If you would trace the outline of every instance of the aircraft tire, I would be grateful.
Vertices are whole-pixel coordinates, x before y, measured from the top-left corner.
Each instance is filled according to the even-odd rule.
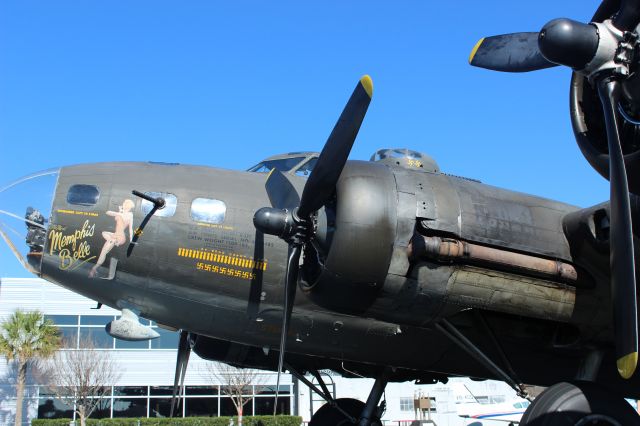
[[[309,426],[342,426],[353,425],[341,412],[327,404],[325,404],[317,410],[310,420]],[[336,400],[337,405],[358,420],[365,406],[365,404],[361,401],[350,398],[340,398]],[[379,419],[372,419],[371,426],[381,426]]]
[[[520,422],[520,426],[554,426],[558,425],[631,426],[640,425],[640,418],[630,405],[622,398],[605,390],[597,384],[588,382],[579,382],[573,383],[561,382],[546,389],[533,401],[524,414]]]

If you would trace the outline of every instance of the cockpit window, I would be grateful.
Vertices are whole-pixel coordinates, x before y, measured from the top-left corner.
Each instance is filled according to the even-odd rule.
[[[161,192],[145,192],[145,195],[149,195],[151,197],[156,198],[160,197],[164,198],[166,204],[163,208],[155,211],[154,216],[166,217],[170,217],[174,215],[176,210],[177,204],[177,198],[174,194]],[[141,204],[141,208],[144,215],[146,215],[154,208],[154,204],[144,199]]]
[[[315,166],[319,158],[315,157],[305,163],[297,169],[295,173],[297,176],[308,177]]]
[[[81,184],[77,184],[70,187],[67,194],[67,202],[74,205],[91,206],[95,205],[98,201],[100,194],[99,189],[94,185]]]
[[[274,168],[275,168],[282,172],[287,172],[293,168],[303,160],[306,158],[304,157],[292,157],[288,158],[284,158],[280,159],[263,161],[247,170],[253,172],[266,173],[270,172]]]
[[[214,199],[201,198],[197,198],[192,202],[191,209],[191,216],[193,220],[206,223],[219,224],[224,221],[226,213],[226,204],[222,201]]]

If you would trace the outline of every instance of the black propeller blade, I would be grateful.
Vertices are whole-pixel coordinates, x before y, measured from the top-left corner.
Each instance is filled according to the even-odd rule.
[[[336,185],[365,116],[373,94],[373,84],[370,76],[366,75],[361,78],[333,129],[305,186],[302,195],[298,214],[302,217],[306,217],[319,209],[328,202],[334,191]]]
[[[310,241],[313,236],[312,215],[329,201],[334,194],[336,185],[354,142],[370,103],[373,90],[372,80],[366,75],[361,78],[334,127],[304,188],[298,205],[294,204],[298,196],[290,182],[277,169],[271,172],[265,185],[273,207],[264,207],[257,211],[253,219],[255,227],[264,233],[278,236],[288,242],[289,246],[284,288],[283,318],[279,354],[276,399],[277,403],[280,374],[282,370],[289,326],[297,285],[300,257],[304,244]]]
[[[610,17],[617,11],[620,9],[620,0],[604,0],[600,5],[596,11],[591,19],[591,22],[602,22]]]
[[[640,4],[634,0],[622,0],[619,11],[613,18],[613,25],[620,30],[625,31],[630,31],[635,28],[640,20]]]
[[[474,47],[469,58],[469,63],[474,66],[491,70],[507,72],[527,72],[556,66],[557,65],[549,61],[543,56],[538,47],[538,32],[522,32],[488,37],[480,39]]]
[[[292,210],[300,204],[300,197],[291,183],[280,171],[274,168],[270,172],[265,185],[268,196],[272,207],[283,210]]]
[[[631,210],[626,170],[618,130],[619,126],[617,112],[621,89],[620,82],[613,79],[601,79],[597,87],[603,107],[609,148],[610,211],[610,252],[612,299],[614,310],[614,323],[617,367],[621,376],[627,380],[634,373],[638,358],[638,346],[636,284]]]
[[[553,64],[566,65],[588,78],[591,84],[595,87],[602,102],[609,150],[610,210],[610,249],[611,283],[617,365],[620,375],[624,378],[630,378],[636,369],[638,358],[638,331],[634,248],[628,183],[619,131],[618,107],[621,99],[621,85],[631,73],[629,67],[637,47],[637,36],[630,36],[623,31],[633,31],[640,21],[640,0],[604,0],[596,12],[592,23],[586,24],[566,19],[558,19],[548,22],[539,33],[517,33],[483,39],[474,47],[470,59],[472,65],[501,71],[518,72],[545,68]],[[613,15],[612,22],[605,21]]]
[[[171,403],[170,418],[173,418],[174,414],[179,407],[180,396],[179,394],[183,393],[185,376],[191,350],[191,345],[189,332],[181,329],[176,362],[176,367],[174,379],[174,385]]]

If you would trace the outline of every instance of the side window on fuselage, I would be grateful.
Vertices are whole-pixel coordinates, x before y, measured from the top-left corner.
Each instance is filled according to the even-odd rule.
[[[175,214],[177,206],[177,198],[174,194],[161,192],[146,192],[143,194],[156,198],[160,197],[164,198],[166,204],[165,204],[164,208],[155,211],[154,216],[165,217],[171,217]],[[142,200],[141,207],[142,211],[145,216],[152,210],[154,206],[151,202],[146,200]]]
[[[191,217],[194,221],[203,222],[214,224],[219,224],[224,221],[226,213],[226,205],[223,201],[215,199],[197,198],[193,200],[191,207]]]
[[[74,205],[87,206],[91,206],[96,205],[98,201],[100,196],[100,191],[97,186],[93,185],[83,184],[75,184],[70,187],[67,194],[67,203]]]

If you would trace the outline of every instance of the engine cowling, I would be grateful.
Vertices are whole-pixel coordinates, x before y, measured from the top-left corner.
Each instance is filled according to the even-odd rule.
[[[392,256],[397,223],[397,197],[395,181],[392,171],[386,166],[370,162],[349,161],[343,171],[336,189],[336,203],[325,207],[326,219],[319,224],[318,240],[320,248],[317,264],[309,254],[305,254],[305,265],[302,270],[302,287],[316,303],[348,312],[357,312],[366,309],[384,283]]]
[[[605,178],[609,180],[609,164],[608,145],[604,118],[601,103],[597,93],[585,77],[574,72],[571,79],[570,98],[570,110],[572,125],[579,148],[592,167]],[[620,105],[620,134],[630,192],[640,195],[640,125],[633,122],[640,123],[640,115],[639,102],[635,102],[636,96],[640,96],[640,77],[630,77],[624,84],[624,100]]]

